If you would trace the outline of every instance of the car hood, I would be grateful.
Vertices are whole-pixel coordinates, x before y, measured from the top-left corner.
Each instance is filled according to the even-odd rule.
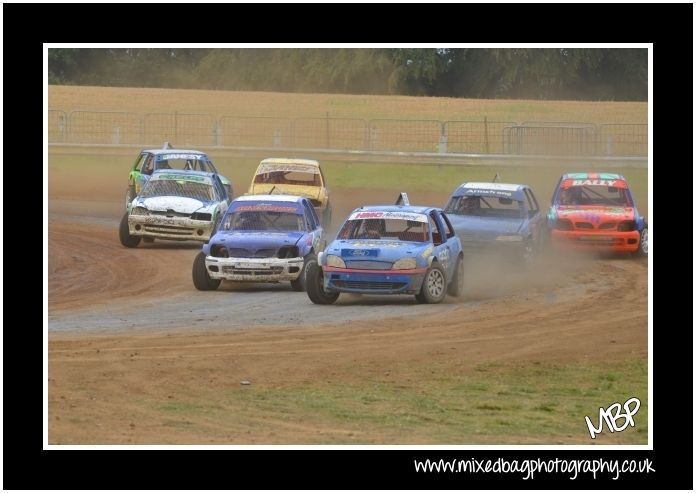
[[[325,251],[328,254],[336,255],[349,260],[375,260],[393,262],[404,257],[416,257],[424,252],[429,247],[432,251],[432,245],[428,243],[405,242],[397,240],[381,240],[358,239],[354,240],[334,240]]]
[[[272,189],[274,194],[281,194],[301,196],[310,199],[318,200],[321,195],[321,188],[314,186],[293,185],[281,184],[282,185],[274,184],[264,184],[254,183],[250,192],[252,194],[269,194]]]
[[[143,206],[152,211],[166,211],[171,210],[180,213],[190,214],[197,211],[205,210],[214,206],[215,202],[197,200],[192,198],[176,196],[158,196],[160,197],[138,198],[136,206]]]
[[[635,209],[631,207],[607,206],[566,206],[561,205],[553,207],[551,215],[559,219],[567,219],[573,221],[584,221],[596,224],[602,222],[609,220],[614,221],[633,220],[635,216]]]
[[[210,242],[212,244],[223,244],[228,247],[250,249],[275,248],[287,245],[296,245],[303,237],[307,233],[303,232],[279,232],[257,231],[219,231]]]
[[[452,214],[448,215],[456,234],[475,233],[482,233],[511,234],[518,233],[524,224],[524,218],[479,217],[477,216],[467,216]]]

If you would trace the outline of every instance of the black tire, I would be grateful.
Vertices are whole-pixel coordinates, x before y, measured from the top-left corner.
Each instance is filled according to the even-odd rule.
[[[290,281],[292,289],[295,291],[301,292],[306,291],[306,276],[307,268],[310,263],[317,263],[317,256],[313,253],[308,253],[304,258],[304,262],[303,267],[298,278],[295,280]]]
[[[639,257],[648,257],[649,243],[648,228],[647,224],[646,224],[640,234],[639,240],[639,244],[638,249],[634,252],[634,256]]]
[[[420,296],[416,295],[416,299],[420,302],[430,304],[439,303],[443,301],[447,293],[447,288],[445,272],[437,262],[433,262],[429,269],[426,272],[421,289]]]
[[[203,252],[199,252],[193,262],[192,275],[194,286],[199,290],[203,291],[216,290],[219,286],[222,280],[218,279],[211,279],[207,271],[205,264],[205,255]]]
[[[340,293],[336,292],[328,292],[324,291],[323,282],[323,272],[318,263],[315,261],[308,264],[306,275],[306,289],[308,296],[313,303],[323,305],[334,303],[338,298]]]
[[[134,236],[129,233],[128,220],[128,212],[123,217],[120,223],[119,230],[119,238],[122,245],[129,248],[133,248],[137,247],[141,240],[141,237],[137,236]]]
[[[449,284],[448,289],[448,293],[450,296],[458,298],[458,297],[462,296],[464,288],[464,273],[463,260],[460,255],[457,260],[452,279]]]
[[[133,185],[129,185],[126,192],[125,198],[126,204],[126,209],[132,201],[136,196],[135,190],[135,186]]]

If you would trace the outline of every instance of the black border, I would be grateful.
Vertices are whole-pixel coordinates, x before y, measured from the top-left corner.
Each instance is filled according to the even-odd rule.
[[[687,326],[654,318],[654,451],[550,451],[334,450],[206,450],[42,451],[42,394],[27,391],[42,375],[37,348],[41,346],[42,321],[27,308],[26,290],[41,274],[35,264],[35,275],[14,272],[8,260],[5,290],[4,371],[4,487],[11,489],[441,489],[580,489],[692,489],[692,396],[688,391],[670,396],[668,387],[693,388],[692,330]],[[12,105],[17,94],[28,104],[36,94],[23,87],[40,79],[21,70],[36,64],[39,42],[189,42],[192,35],[205,37],[205,42],[413,42],[543,42],[654,43],[654,132],[655,174],[678,168],[680,182],[687,171],[688,152],[680,152],[674,142],[692,143],[692,76],[693,5],[609,4],[478,4],[335,4],[330,6],[318,4],[149,4],[4,4],[4,69],[5,115],[18,110],[18,119],[5,118],[5,151],[37,148],[36,129],[28,130],[38,115]],[[507,475],[416,474],[413,459],[468,458],[584,458],[652,459],[655,474],[622,476],[618,482],[604,476],[594,480],[547,475],[531,482]],[[27,187],[15,187],[16,178],[6,175],[4,193],[6,234],[5,259],[21,259],[24,242],[9,235],[22,203],[22,214],[42,212],[27,202]],[[681,307],[692,307],[690,292],[655,288],[653,313],[665,313],[668,302],[672,320],[679,320]],[[654,270],[653,286],[670,286],[662,258]],[[673,203],[673,197],[661,202],[659,180],[654,185],[655,203]],[[659,240],[658,257],[671,252],[668,241]],[[39,28],[30,23],[39,14],[50,21]],[[663,236],[669,219],[658,216]],[[666,206],[659,205],[656,213],[670,216]],[[678,271],[687,270],[681,255]],[[12,300],[20,292],[23,300]]]

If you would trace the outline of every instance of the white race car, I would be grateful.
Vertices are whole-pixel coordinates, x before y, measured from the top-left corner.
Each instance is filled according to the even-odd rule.
[[[180,240],[207,242],[215,232],[221,218],[228,206],[229,198],[226,190],[217,174],[197,171],[163,170],[155,171],[137,197],[129,204],[127,212],[121,220],[119,234],[122,245],[133,249],[143,239],[150,242],[155,239]]]

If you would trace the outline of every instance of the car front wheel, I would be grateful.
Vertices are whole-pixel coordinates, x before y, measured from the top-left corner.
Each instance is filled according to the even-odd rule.
[[[646,224],[641,231],[639,241],[639,245],[635,255],[639,257],[644,257],[648,256],[649,246],[648,226]]]
[[[299,292],[306,291],[306,279],[308,267],[311,263],[317,263],[317,256],[313,253],[309,253],[304,257],[304,261],[302,269],[298,278],[294,280],[290,281],[292,289]]]
[[[131,235],[129,231],[128,220],[128,212],[123,217],[120,223],[119,230],[119,238],[122,245],[129,248],[133,248],[137,247],[141,240],[141,237]]]
[[[420,292],[416,297],[419,302],[428,304],[439,303],[443,301],[447,293],[446,277],[443,269],[438,263],[434,262],[426,272]]]
[[[336,292],[327,292],[324,290],[323,273],[321,266],[315,261],[309,264],[306,273],[306,289],[308,296],[313,303],[324,305],[334,303],[338,298],[340,293]]]
[[[207,271],[205,263],[205,255],[203,252],[199,252],[194,261],[192,271],[192,276],[194,285],[197,289],[202,291],[215,290],[219,287],[221,280],[219,279],[211,279]]]

